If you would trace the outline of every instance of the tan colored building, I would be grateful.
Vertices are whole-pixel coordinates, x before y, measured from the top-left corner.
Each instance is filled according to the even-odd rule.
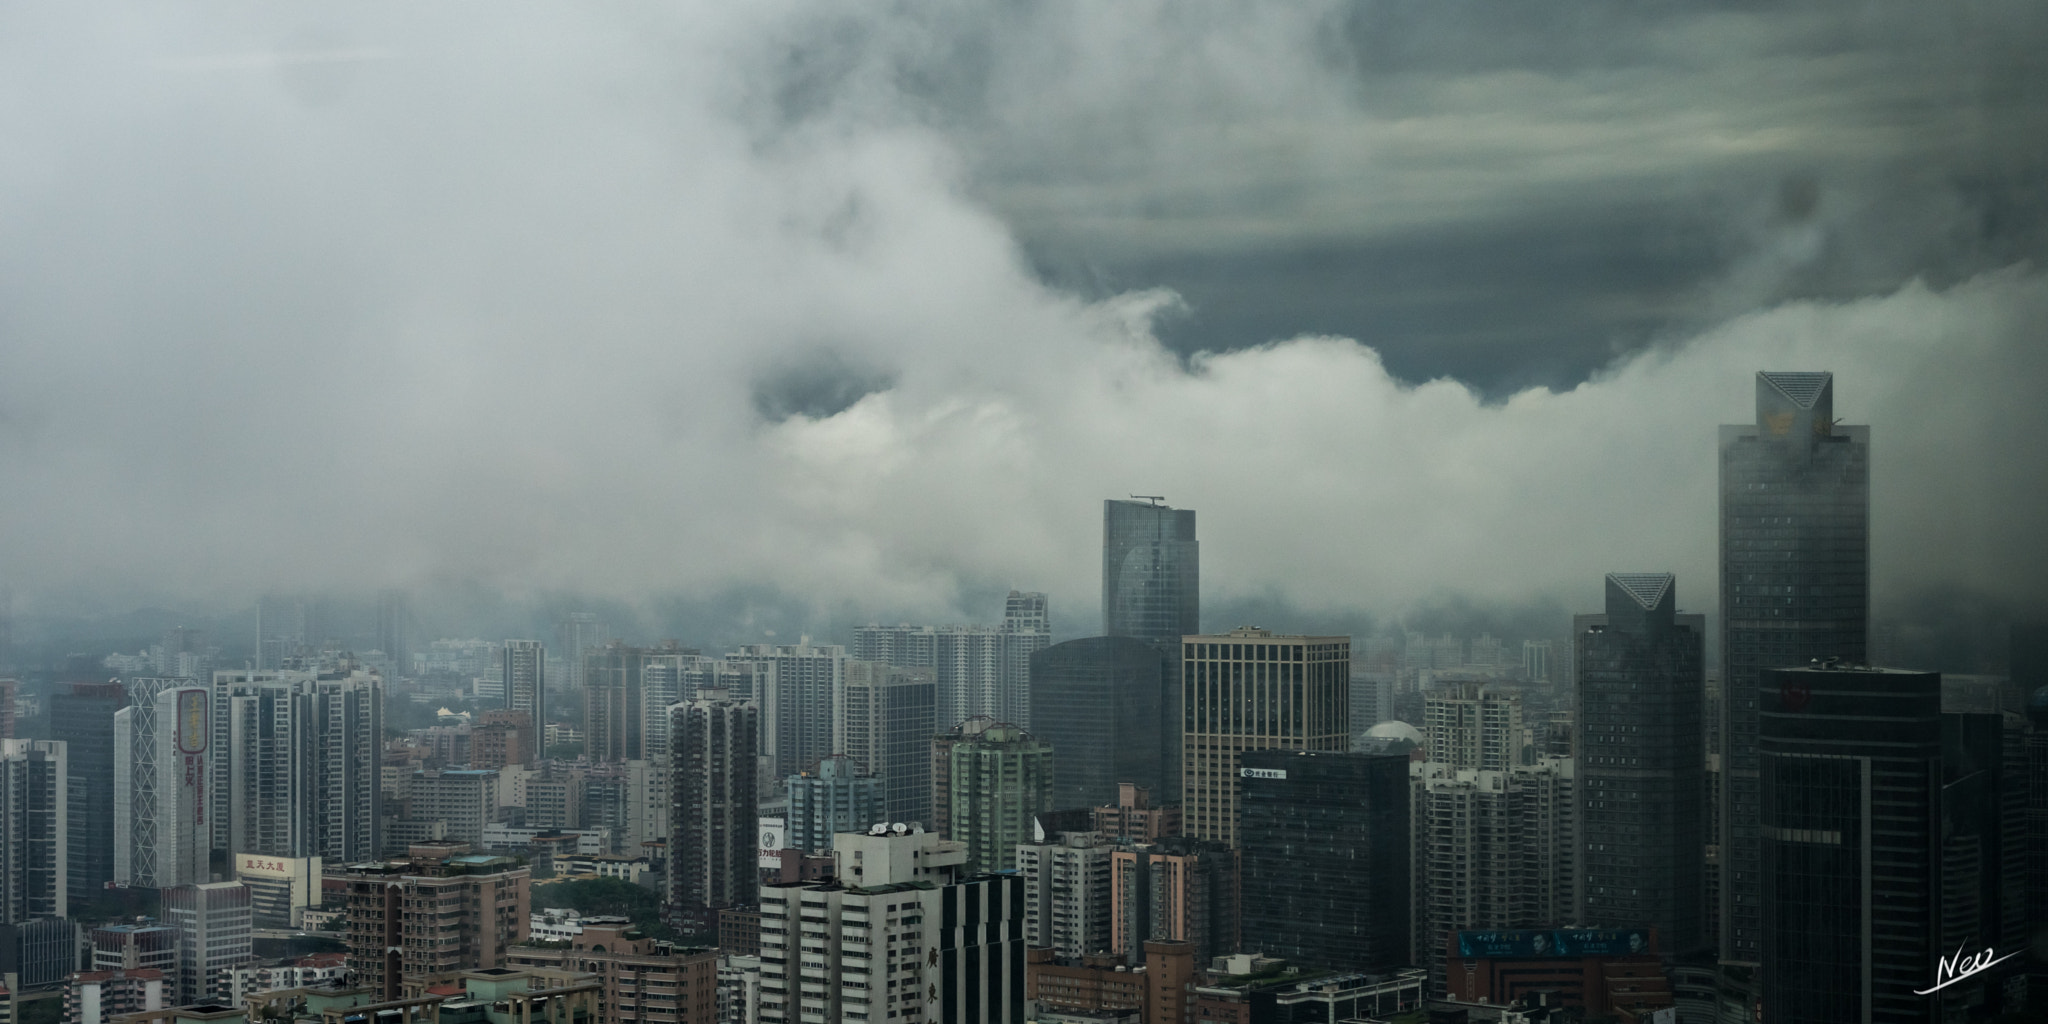
[[[1143,971],[1134,972],[1111,954],[1094,954],[1062,961],[1052,947],[1032,947],[1027,952],[1025,979],[1027,1000],[1052,1010],[1113,1011],[1142,1010],[1145,1001],[1146,977]]]
[[[1152,807],[1150,789],[1133,783],[1119,783],[1118,805],[1095,807],[1093,813],[1093,830],[1116,839],[1138,842],[1152,842],[1161,838],[1181,835],[1181,811],[1177,806]]]
[[[1244,627],[1219,635],[1183,636],[1182,681],[1185,729],[1182,746],[1182,834],[1237,846],[1239,755],[1246,750],[1275,749],[1337,751],[1349,750],[1350,637],[1279,635],[1258,627]]]
[[[1238,950],[1241,914],[1238,852],[1223,844],[1170,836],[1156,843],[1123,847],[1111,853],[1111,950],[1127,957],[1148,947],[1153,940],[1189,944],[1201,963]]]
[[[532,718],[526,711],[498,709],[482,713],[471,727],[470,768],[495,769],[530,763],[539,758]]]
[[[384,999],[399,999],[406,984],[465,970],[501,967],[506,963],[508,950],[526,939],[530,912],[530,871],[511,858],[471,855],[458,844],[436,844],[430,848],[416,848],[412,861],[350,865],[347,877],[346,935],[349,948],[349,967],[359,984],[376,989]],[[444,856],[451,847],[459,852]]]
[[[1150,940],[1144,943],[1145,965],[1145,1000],[1143,1020],[1148,1024],[1181,1024],[1192,1019],[1190,1015],[1197,977],[1194,947],[1188,943]]]
[[[629,925],[586,925],[566,949],[514,946],[509,955],[514,968],[572,971],[596,975],[603,988],[594,1024],[717,1024],[717,949],[686,949],[644,937]]]

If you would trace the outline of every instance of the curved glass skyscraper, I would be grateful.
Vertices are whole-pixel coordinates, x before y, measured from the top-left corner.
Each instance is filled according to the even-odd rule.
[[[1195,512],[1148,501],[1111,499],[1104,502],[1104,555],[1102,583],[1103,635],[1128,636],[1177,648],[1182,636],[1199,633],[1199,565]]]

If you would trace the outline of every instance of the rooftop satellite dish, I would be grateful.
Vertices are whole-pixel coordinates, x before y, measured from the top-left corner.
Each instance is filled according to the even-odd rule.
[[[901,836],[907,834],[908,830],[906,824],[899,822],[891,823],[890,830],[893,834]]]
[[[877,836],[884,835],[888,829],[886,824],[877,823],[871,827],[868,834],[872,836]]]

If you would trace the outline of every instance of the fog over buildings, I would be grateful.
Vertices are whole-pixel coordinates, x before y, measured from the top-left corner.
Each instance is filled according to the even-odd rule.
[[[1955,624],[2041,611],[2048,561],[2036,513],[2048,491],[2033,440],[2048,431],[2044,171],[2048,169],[2048,11],[2027,3],[1803,5],[1798,11],[1657,10],[1593,3],[1504,11],[1461,4],[907,4],[879,13],[790,0],[749,5],[502,9],[458,5],[7,7],[0,18],[0,455],[0,576],[19,645],[120,633],[135,608],[233,625],[262,593],[411,591],[427,636],[534,634],[582,603],[606,602],[607,622],[715,645],[872,621],[986,621],[1006,590],[1046,591],[1060,640],[1097,621],[1099,501],[1141,491],[1202,512],[1204,629],[1229,629],[1235,610],[1280,609],[1297,633],[1462,609],[1497,615],[1595,608],[1609,567],[1668,568],[1707,611],[1715,561],[1715,424],[1745,419],[1758,368],[1833,370],[1840,417],[1872,425],[1872,570],[1876,615]]]

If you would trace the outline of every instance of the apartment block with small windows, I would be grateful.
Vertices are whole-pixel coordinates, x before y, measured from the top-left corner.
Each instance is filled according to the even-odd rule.
[[[968,853],[965,845],[925,832],[881,826],[880,834],[842,834],[835,837],[836,879],[764,886],[761,895],[761,969],[759,1013],[760,1024],[794,1024],[813,1021],[890,1021],[956,1024],[1021,1024],[1025,1019],[1025,952],[1022,879],[1013,874],[960,877]]]
[[[399,999],[406,983],[465,970],[505,966],[510,948],[525,941],[530,921],[530,870],[512,858],[468,854],[458,843],[455,855],[418,856],[407,862],[369,863],[349,866],[347,880],[346,927],[350,970],[360,984],[381,991],[383,999]]]

